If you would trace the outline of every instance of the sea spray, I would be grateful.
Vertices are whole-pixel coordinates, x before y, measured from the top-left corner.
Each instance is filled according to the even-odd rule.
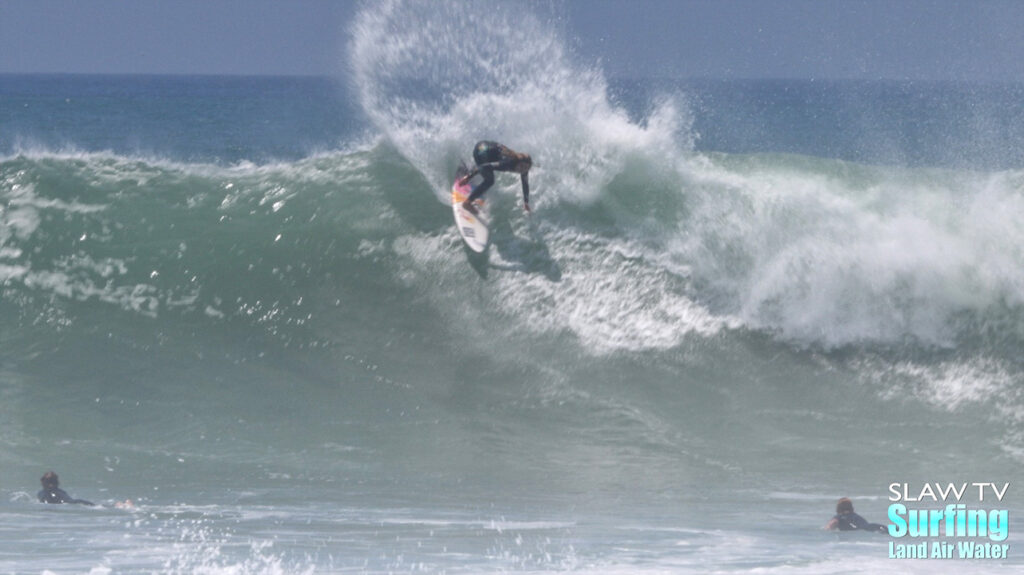
[[[425,175],[438,197],[444,199],[457,159],[468,155],[477,139],[493,139],[529,153],[535,158],[535,185],[540,203],[567,199],[594,198],[602,185],[617,174],[625,157],[639,148],[662,149],[663,161],[671,161],[675,156],[674,134],[681,115],[667,102],[652,112],[648,127],[631,123],[626,111],[609,103],[606,83],[600,70],[576,62],[553,26],[519,4],[487,2],[470,11],[458,1],[425,3],[393,0],[362,12],[352,31],[350,66],[364,112],[405,158]]]

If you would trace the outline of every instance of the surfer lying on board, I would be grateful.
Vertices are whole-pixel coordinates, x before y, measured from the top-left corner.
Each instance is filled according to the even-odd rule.
[[[823,528],[827,530],[837,530],[841,531],[864,530],[884,533],[888,530],[884,525],[868,522],[861,516],[854,512],[852,501],[848,498],[844,497],[839,500],[836,507],[836,515]]]
[[[495,182],[494,171],[509,172],[515,172],[521,175],[524,209],[530,213],[528,172],[532,166],[532,158],[527,154],[518,153],[505,146],[492,141],[480,141],[474,147],[473,156],[476,167],[460,180],[460,184],[464,183],[479,173],[483,176],[483,180],[478,186],[474,187],[468,198],[461,205],[470,213],[477,214],[472,202],[483,195]]]
[[[84,500],[71,498],[69,494],[59,488],[59,479],[56,473],[49,471],[41,477],[42,489],[38,494],[39,501],[44,503],[59,504],[63,503],[78,504],[93,506],[93,503]]]

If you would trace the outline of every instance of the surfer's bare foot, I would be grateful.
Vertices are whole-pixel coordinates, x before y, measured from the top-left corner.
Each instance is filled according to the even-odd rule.
[[[471,201],[467,200],[462,203],[462,206],[465,210],[474,215],[477,215],[477,208],[473,205]]]

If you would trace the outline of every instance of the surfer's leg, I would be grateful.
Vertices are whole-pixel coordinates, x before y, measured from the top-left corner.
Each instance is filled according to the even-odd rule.
[[[467,201],[472,201],[480,197],[491,187],[492,187],[495,181],[494,170],[487,168],[480,170],[483,181],[473,189],[470,195],[467,199]]]
[[[475,214],[476,210],[472,203],[475,200],[483,196],[483,195],[494,183],[495,179],[494,174],[492,169],[486,168],[479,171],[484,180],[473,189],[468,198],[462,204],[465,209],[470,212]]]

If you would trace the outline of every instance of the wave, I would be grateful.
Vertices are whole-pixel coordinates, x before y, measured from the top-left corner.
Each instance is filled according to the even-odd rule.
[[[458,3],[408,3],[395,0],[360,14],[352,30],[351,68],[364,110],[382,139],[293,161],[225,165],[181,162],[107,152],[22,151],[0,159],[0,275],[7,308],[24,322],[58,325],[75,320],[69,307],[100,304],[147,317],[198,317],[205,322],[234,323],[308,345],[343,329],[314,319],[330,310],[359,309],[358,317],[398,315],[385,302],[397,301],[403,313],[445,318],[450,325],[487,325],[513,340],[567,336],[586,355],[669,350],[687,341],[736,332],[763,333],[797,347],[831,350],[862,346],[876,350],[961,349],[1008,356],[1023,337],[1024,227],[1013,215],[1022,212],[1024,172],[869,166],[840,160],[781,154],[698,153],[685,95],[656,96],[641,118],[614,104],[599,70],[576,61],[551,25],[508,4],[467,13]],[[511,205],[518,182],[505,177],[490,195],[497,211],[491,258],[471,272],[443,205],[455,161],[483,137],[498,139],[535,157],[535,214],[527,219]],[[481,49],[476,30],[497,31]]]
[[[498,214],[491,258],[475,275],[479,285],[466,284],[467,262],[426,177],[385,142],[360,151],[326,154],[291,163],[230,166],[183,164],[100,153],[19,155],[0,160],[0,277],[7,302],[19,301],[23,321],[67,322],[67,307],[97,302],[144,316],[198,314],[212,321],[244,318],[274,333],[301,333],[313,310],[354,296],[353,305],[366,308],[383,292],[404,300],[410,294],[459,325],[500,315],[510,338],[570,333],[587,353],[671,349],[691,335],[704,337],[735,329],[759,331],[798,345],[833,349],[851,345],[980,349],[1002,354],[1020,342],[1024,226],[1012,216],[1023,208],[1021,172],[974,173],[924,169],[875,168],[831,160],[781,156],[688,156],[668,174],[649,169],[655,160],[638,153],[590,199],[546,203],[528,220],[510,206],[512,194],[494,193]]]
[[[80,342],[114,338],[127,370],[161,347],[192,362],[212,355],[237,365],[273,355],[285,371],[318,382],[343,377],[376,382],[353,407],[393,401],[404,387],[449,377],[436,358],[467,354],[495,365],[534,365],[542,384],[530,393],[541,405],[566,403],[611,419],[592,431],[602,437],[614,430],[654,446],[675,444],[659,414],[635,408],[636,396],[607,400],[575,381],[595,357],[612,373],[629,379],[616,362],[639,356],[653,370],[695,369],[715,374],[689,385],[740,385],[727,380],[780,353],[788,355],[777,376],[798,381],[798,389],[814,390],[799,350],[828,351],[830,368],[889,402],[915,397],[939,412],[964,413],[989,405],[988,417],[1008,427],[1003,449],[1019,457],[1021,311],[1020,210],[1022,174],[866,167],[833,160],[783,156],[691,156],[677,166],[674,179],[647,169],[650,160],[636,156],[591,199],[550,203],[527,218],[512,203],[513,194],[494,193],[495,231],[489,261],[469,259],[428,179],[384,140],[369,147],[280,164],[223,166],[179,163],[105,153],[71,154],[34,152],[0,159],[0,314],[5,325],[3,355],[8,361],[50,357],[69,336]],[[85,399],[101,395],[79,382],[72,394]],[[731,419],[746,409],[741,402],[720,415]],[[272,394],[287,404],[292,396],[283,387]],[[723,457],[694,454],[708,466]],[[428,370],[413,378],[402,365]],[[398,403],[421,401],[424,389]]]

